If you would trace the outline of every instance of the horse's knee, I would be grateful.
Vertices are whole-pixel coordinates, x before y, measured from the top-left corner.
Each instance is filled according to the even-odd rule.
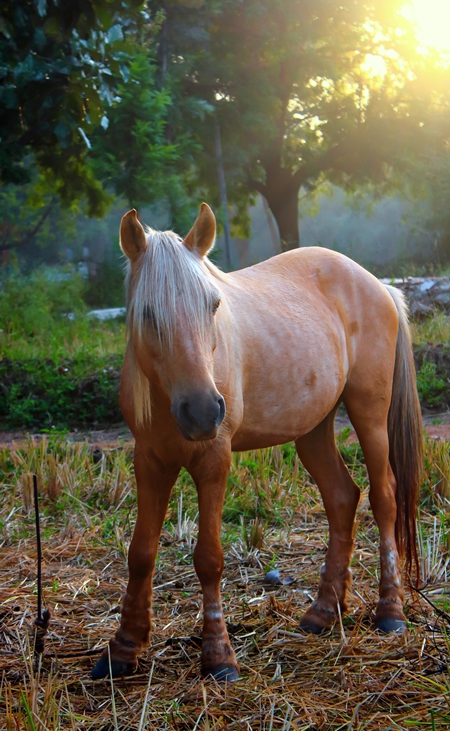
[[[200,581],[203,584],[213,583],[220,580],[223,572],[224,565],[223,550],[220,544],[210,545],[206,542],[199,541],[195,549],[193,558],[195,570]]]
[[[140,545],[132,542],[129,549],[128,556],[128,567],[130,575],[136,580],[142,580],[152,575],[156,560],[157,551],[150,548],[146,545]]]

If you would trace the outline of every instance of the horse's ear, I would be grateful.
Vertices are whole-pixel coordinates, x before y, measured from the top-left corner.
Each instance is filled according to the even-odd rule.
[[[147,247],[146,235],[138,217],[137,211],[132,209],[123,216],[120,226],[120,244],[123,251],[130,260],[134,261]]]
[[[190,250],[198,254],[201,258],[205,257],[214,245],[216,233],[216,222],[215,217],[211,209],[206,203],[202,202],[200,212],[192,228],[185,238],[184,245]]]

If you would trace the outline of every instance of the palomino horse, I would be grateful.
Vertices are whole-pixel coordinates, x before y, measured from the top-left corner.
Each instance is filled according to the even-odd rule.
[[[406,312],[401,293],[381,285],[372,275],[342,254],[316,247],[290,251],[241,271],[223,274],[205,258],[214,243],[216,228],[213,211],[203,203],[199,216],[184,241],[171,232],[145,231],[133,209],[121,219],[121,247],[129,260],[127,280],[128,342],[121,382],[120,406],[136,441],[134,462],[137,485],[138,515],[128,555],[129,580],[122,608],[120,626],[93,670],[93,678],[125,674],[135,669],[139,652],[148,643],[151,624],[152,577],[160,532],[173,486],[183,465],[191,474],[198,490],[199,530],[193,561],[203,590],[202,674],[230,681],[238,677],[237,663],[226,629],[220,595],[223,555],[220,542],[221,514],[232,452],[261,448],[294,440],[301,460],[320,488],[329,523],[329,545],[320,579],[318,594],[299,624],[307,632],[319,633],[333,625],[339,611],[345,611],[354,538],[354,523],[360,492],[342,461],[334,440],[334,418],[340,402],[344,403],[363,450],[370,480],[370,502],[379,529],[381,573],[375,623],[382,632],[403,632],[405,625],[399,555],[406,554],[408,572],[416,559],[415,518],[422,453],[422,429]]]

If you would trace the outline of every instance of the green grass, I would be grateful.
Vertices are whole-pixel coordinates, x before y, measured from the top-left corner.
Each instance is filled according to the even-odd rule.
[[[75,321],[60,317],[52,322],[52,326],[27,330],[8,327],[6,323],[0,323],[0,350],[6,358],[20,360],[48,358],[54,360],[71,357],[87,352],[102,356],[124,354],[125,326],[123,319],[103,322],[79,314]],[[421,321],[414,321],[411,324],[413,344],[447,345],[450,341],[450,316],[438,312],[434,317]]]
[[[37,311],[36,330],[29,313],[23,316],[13,311],[9,319],[3,311],[3,327],[0,331],[0,429],[25,429],[34,431],[67,430],[81,427],[110,425],[123,422],[118,405],[118,387],[126,340],[124,319],[101,322],[83,313],[80,306],[74,319],[69,319],[60,309]]]
[[[126,339],[124,320],[102,322],[87,316],[84,301],[86,283],[77,275],[57,269],[40,269],[27,276],[14,272],[1,278],[0,304],[0,429],[25,429],[34,431],[65,430],[89,426],[111,425],[123,421],[118,406],[118,386]]]
[[[28,274],[23,274],[16,270],[0,270],[0,351],[3,358],[20,361],[49,359],[55,361],[89,354],[100,357],[122,354],[124,349],[125,329],[124,322],[111,321],[102,322],[86,317],[87,310],[86,299],[89,287],[86,281],[70,268],[54,268],[42,267]]]
[[[446,344],[450,344],[450,316],[442,312],[438,312],[433,317],[418,321],[411,321],[411,331],[413,343],[418,345],[423,344],[429,344],[433,345]]]
[[[82,355],[95,357],[118,356],[123,357],[126,341],[124,320],[99,321],[94,318],[80,315],[74,320],[63,318],[58,319],[46,330],[39,330],[33,333],[27,333],[21,330],[0,330],[0,350],[3,358],[20,361],[41,360],[49,359],[57,363],[61,360],[72,358]]]

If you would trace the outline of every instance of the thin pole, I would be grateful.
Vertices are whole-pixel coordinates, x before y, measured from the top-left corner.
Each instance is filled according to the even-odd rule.
[[[37,541],[37,617],[34,623],[34,652],[36,660],[44,651],[45,636],[48,628],[51,615],[50,611],[46,609],[42,612],[42,554],[39,511],[38,498],[37,477],[33,473],[33,486],[35,510],[36,539]]]
[[[42,552],[41,543],[40,524],[38,498],[37,477],[34,473],[33,476],[33,487],[34,495],[35,517],[37,548],[37,619],[42,621]]]

